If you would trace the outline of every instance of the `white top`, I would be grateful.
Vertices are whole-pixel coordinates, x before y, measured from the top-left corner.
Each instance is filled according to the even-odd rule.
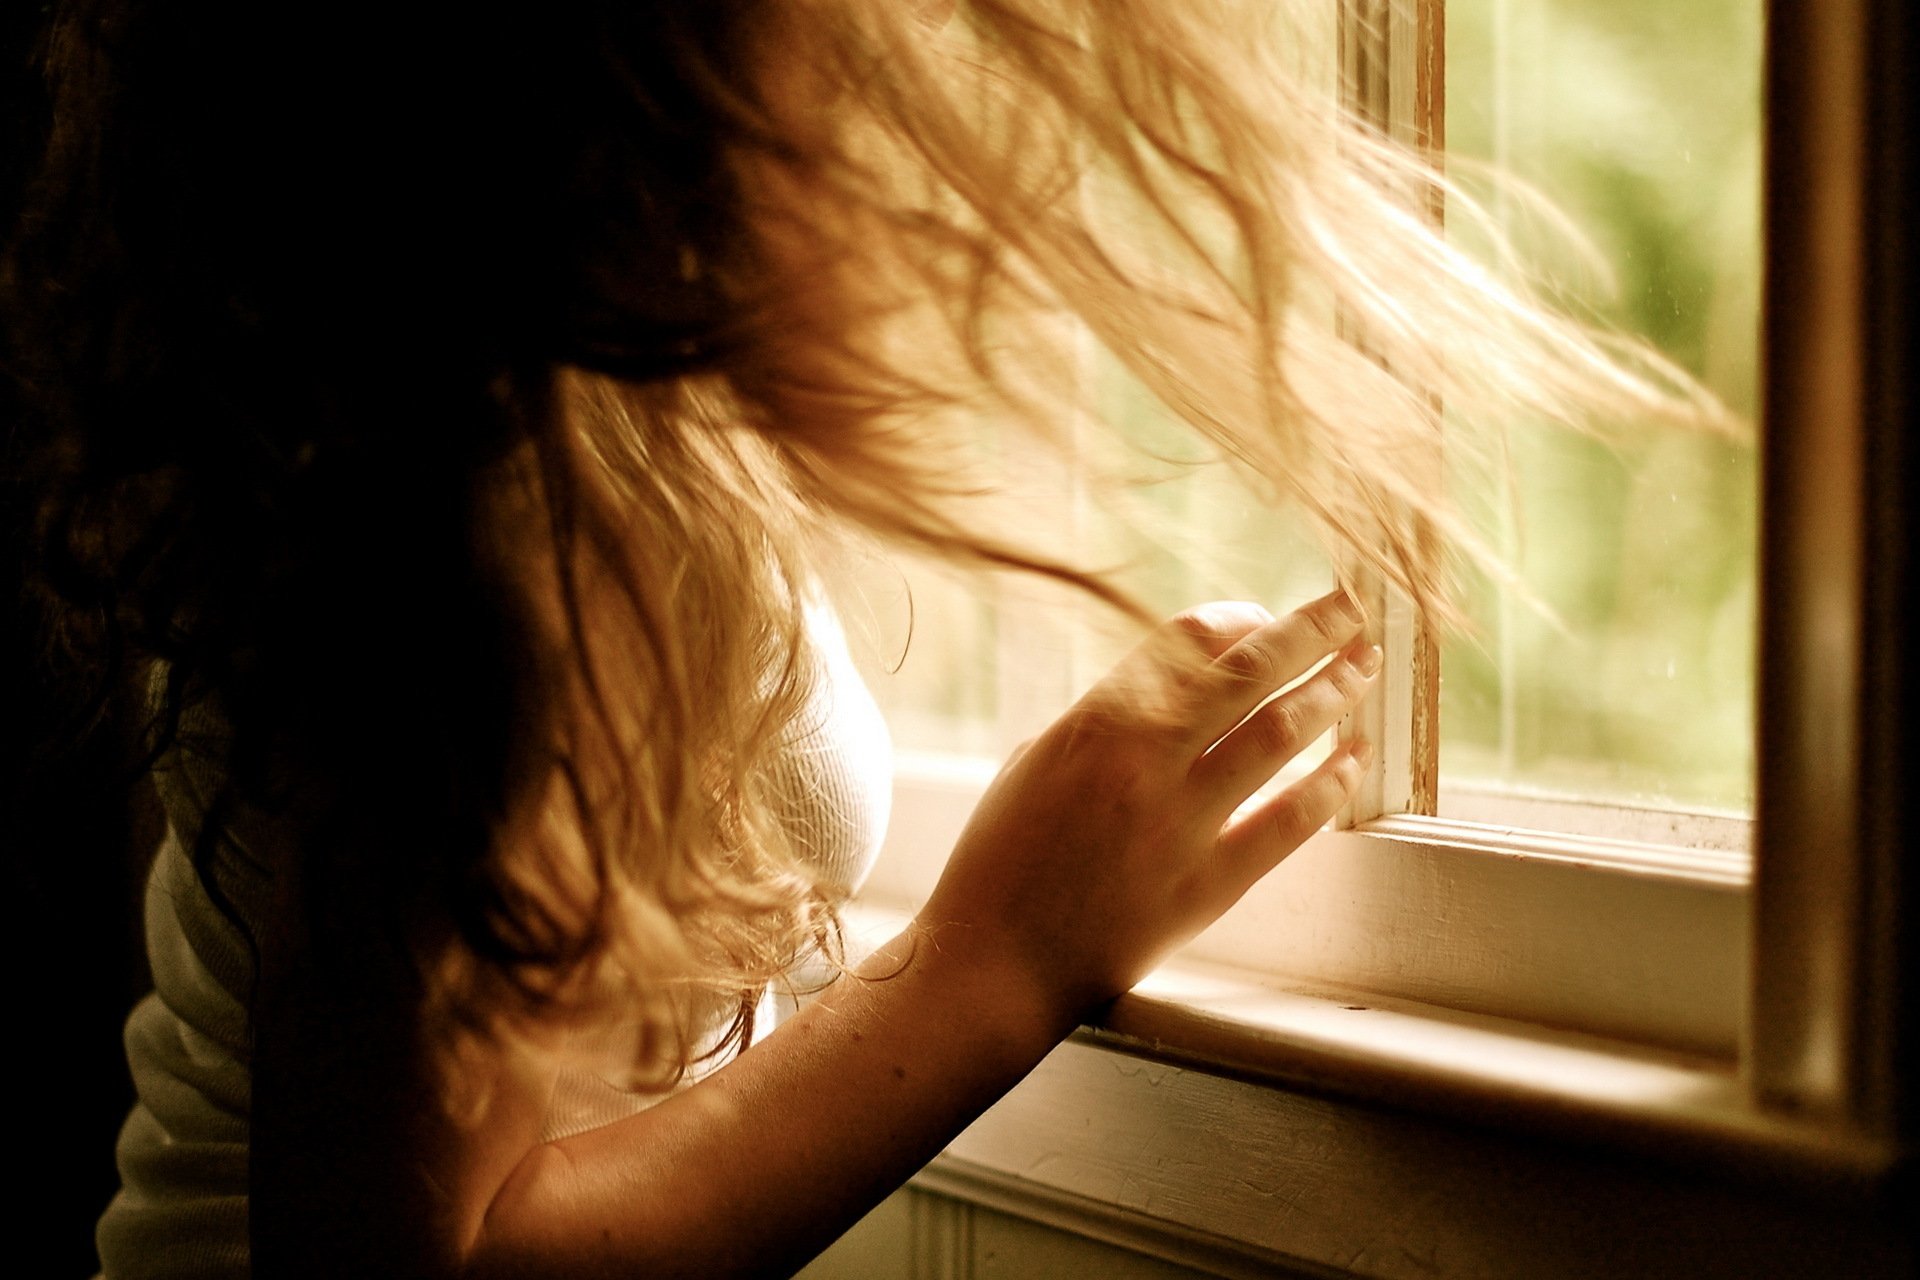
[[[120,1280],[246,1277],[250,1273],[247,1206],[250,1076],[247,1000],[253,984],[253,959],[241,931],[214,906],[179,836],[206,810],[187,771],[174,769],[158,778],[170,825],[149,877],[144,924],[155,989],[129,1017],[124,1040],[138,1097],[116,1148],[123,1186],[99,1222],[97,1243],[105,1276]],[[811,700],[782,737],[773,780],[796,845],[828,881],[857,888],[877,855],[890,807],[891,747],[884,721],[847,655],[844,637],[829,610],[810,608],[809,621],[821,667]],[[636,1113],[665,1096],[630,1094],[575,1066],[562,1070],[543,1124],[542,1140],[570,1136]],[[244,920],[265,918],[265,878],[236,858],[230,876],[223,867],[220,885]],[[762,1000],[756,1030],[771,1028],[793,1005],[770,991]],[[703,1062],[687,1082],[719,1065]]]

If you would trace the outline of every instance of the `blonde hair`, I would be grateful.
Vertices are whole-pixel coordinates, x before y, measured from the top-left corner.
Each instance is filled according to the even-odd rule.
[[[694,1039],[692,990],[738,997],[784,972],[802,950],[832,936],[835,904],[794,859],[758,781],[782,724],[807,697],[800,600],[820,545],[848,527],[964,564],[1044,573],[1134,610],[1113,585],[994,526],[982,501],[1000,482],[975,439],[982,415],[1035,448],[1087,452],[1060,425],[1079,413],[1076,351],[1090,337],[1275,502],[1296,505],[1343,565],[1368,565],[1434,619],[1448,617],[1445,548],[1479,554],[1436,477],[1482,464],[1488,442],[1513,415],[1589,424],[1629,419],[1724,423],[1712,399],[1641,344],[1587,328],[1540,305],[1511,263],[1470,260],[1425,213],[1438,190],[1451,218],[1487,221],[1431,165],[1357,120],[1283,52],[1310,39],[1303,5],[1262,5],[1273,39],[1247,38],[1247,4],[1112,0],[974,0],[937,28],[893,0],[811,0],[742,7],[734,63],[695,66],[737,200],[740,235],[724,243],[676,246],[676,271],[728,299],[721,341],[682,375],[645,384],[575,368],[561,379],[564,430],[504,473],[499,564],[535,601],[565,675],[542,714],[552,765],[525,794],[520,828],[494,845],[513,929],[536,934],[538,962],[510,972],[529,1003],[488,998],[490,1009],[640,1010],[640,1060],[656,1078],[683,1067]]]

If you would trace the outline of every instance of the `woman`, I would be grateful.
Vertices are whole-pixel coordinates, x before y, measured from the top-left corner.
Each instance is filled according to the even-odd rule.
[[[975,422],[1060,449],[1081,325],[1218,448],[1435,615],[1445,616],[1438,547],[1461,539],[1430,478],[1472,460],[1470,434],[1434,421],[1433,396],[1464,413],[1710,413],[1656,362],[1556,319],[1453,253],[1413,210],[1436,177],[1346,121],[1228,7],[1113,0],[977,0],[956,13],[873,0],[567,0],[477,7],[70,0],[47,38],[54,125],[5,262],[6,359],[18,418],[9,449],[30,584],[82,724],[139,728],[169,819],[147,906],[158,995],[134,1014],[128,1042],[142,1099],[121,1140],[124,1188],[99,1233],[107,1274],[759,1274],[793,1268],[899,1183],[1103,1001],[1124,990],[1338,811],[1369,763],[1356,745],[1238,819],[1241,802],[1363,696],[1380,660],[1343,592],[1276,620],[1253,605],[1209,605],[1165,624],[1001,774],[915,923],[763,1040],[753,1037],[761,994],[812,950],[833,948],[835,913],[865,853],[873,777],[843,740],[863,707],[813,603],[816,566],[850,530],[972,564],[1048,573],[1131,610],[1107,582],[1022,544],[975,499],[999,486]],[[841,806],[813,813],[797,758],[822,751]]]

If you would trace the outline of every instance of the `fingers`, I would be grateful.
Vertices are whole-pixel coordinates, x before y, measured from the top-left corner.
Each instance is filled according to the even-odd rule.
[[[1381,649],[1363,639],[1354,641],[1308,679],[1257,708],[1194,763],[1190,776],[1205,806],[1222,820],[1285,764],[1354,709],[1382,667]]]
[[[1156,726],[1173,758],[1196,759],[1243,721],[1257,707],[1360,633],[1365,617],[1350,596],[1338,589],[1278,619],[1256,604],[1220,601],[1185,611],[1164,623],[1084,696],[1077,708],[1082,724]]]
[[[1196,645],[1199,657],[1207,662],[1217,659],[1260,628],[1273,623],[1274,617],[1266,608],[1250,602],[1222,601],[1196,606],[1173,616],[1151,633],[1089,692],[1086,701],[1094,706],[1110,701],[1132,706],[1157,705],[1167,690],[1170,677],[1203,665],[1196,661]]]
[[[1256,603],[1240,601],[1218,601],[1190,608],[1170,619],[1167,626],[1192,638],[1209,659],[1216,659],[1255,630],[1276,620],[1271,612]]]
[[[1193,689],[1192,723],[1196,749],[1205,749],[1229,733],[1274,692],[1359,635],[1365,619],[1358,606],[1344,591],[1338,589],[1278,619],[1256,628],[1224,650]]]
[[[1373,759],[1372,746],[1362,740],[1338,748],[1310,773],[1224,830],[1216,847],[1222,871],[1244,889],[1265,874],[1329,822],[1353,796]]]
[[[1154,680],[1193,665],[1195,646],[1206,660],[1216,660],[1263,627],[1274,624],[1274,615],[1260,604],[1242,601],[1217,601],[1186,609],[1159,625],[1115,670],[1114,675],[1137,680]]]

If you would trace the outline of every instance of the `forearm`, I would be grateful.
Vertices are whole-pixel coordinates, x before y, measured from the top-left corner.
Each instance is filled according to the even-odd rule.
[[[490,1207],[471,1259],[478,1274],[762,1275],[799,1265],[900,1183],[1033,1066],[1069,1030],[1074,1018],[1001,958],[1005,953],[951,928],[935,933],[916,925],[737,1061],[659,1106],[617,1124],[537,1149],[516,1169]]]

